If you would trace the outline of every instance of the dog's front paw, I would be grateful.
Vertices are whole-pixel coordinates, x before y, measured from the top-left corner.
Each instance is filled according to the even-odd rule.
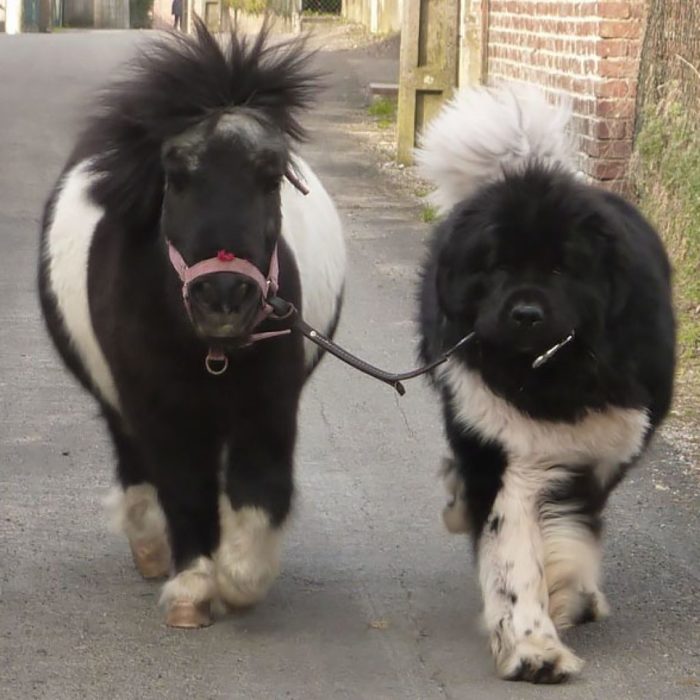
[[[583,663],[572,651],[553,636],[536,636],[532,635],[518,642],[509,649],[499,649],[495,648],[498,673],[503,679],[516,681],[520,680],[535,683],[559,683],[564,681],[581,670]]]

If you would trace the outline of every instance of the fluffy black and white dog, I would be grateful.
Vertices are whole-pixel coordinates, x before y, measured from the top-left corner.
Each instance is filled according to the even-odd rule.
[[[421,168],[437,184],[436,200],[449,214],[436,229],[425,266],[420,296],[421,357],[427,362],[472,330],[474,339],[434,373],[433,380],[442,398],[447,436],[452,452],[446,468],[455,499],[444,512],[448,529],[473,533],[484,602],[484,616],[499,674],[504,678],[555,683],[578,671],[583,663],[559,640],[559,630],[604,616],[609,608],[599,588],[601,513],[609,494],[639,457],[670,406],[674,368],[675,327],[671,299],[669,262],[657,234],[634,207],[618,196],[583,183],[574,173],[566,132],[567,110],[551,107],[539,93],[502,87],[461,92],[429,126],[419,153]]]

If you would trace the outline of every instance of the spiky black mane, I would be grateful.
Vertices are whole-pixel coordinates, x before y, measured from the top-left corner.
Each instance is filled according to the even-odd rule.
[[[97,113],[91,119],[71,158],[71,165],[85,158],[93,158],[93,170],[103,175],[94,189],[94,195],[109,212],[122,218],[132,228],[152,227],[158,218],[162,199],[163,175],[160,157],[163,143],[205,118],[239,105],[260,110],[294,141],[303,139],[306,132],[298,120],[299,111],[309,106],[319,87],[319,74],[311,68],[304,40],[295,40],[279,44],[270,44],[268,25],[252,42],[234,32],[223,46],[210,34],[201,20],[196,19],[194,36],[173,34],[150,45],[129,65],[126,75],[116,81],[102,93]]]

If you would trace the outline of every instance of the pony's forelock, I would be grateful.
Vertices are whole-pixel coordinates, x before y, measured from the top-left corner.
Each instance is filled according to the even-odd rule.
[[[95,171],[101,175],[95,193],[102,203],[116,213],[126,214],[135,226],[150,224],[158,214],[163,180],[160,153],[165,142],[203,120],[242,106],[259,111],[293,142],[305,138],[305,131],[298,118],[300,112],[309,106],[320,88],[320,74],[311,66],[305,38],[276,43],[270,42],[270,25],[266,21],[259,35],[252,40],[233,31],[222,44],[208,31],[202,21],[196,17],[194,36],[173,33],[142,48],[123,74],[103,91],[74,156],[74,160],[90,157]]]

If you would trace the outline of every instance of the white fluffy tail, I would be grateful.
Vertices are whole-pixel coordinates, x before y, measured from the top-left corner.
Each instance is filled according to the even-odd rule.
[[[516,171],[534,161],[571,171],[575,170],[567,127],[570,117],[570,109],[565,106],[554,106],[548,103],[542,91],[532,88],[510,85],[505,85],[494,88],[472,88],[459,91],[427,127],[416,155],[422,174],[436,185],[437,189],[430,197],[443,213],[452,208],[456,203],[469,196],[480,186],[503,177],[505,173]]]

